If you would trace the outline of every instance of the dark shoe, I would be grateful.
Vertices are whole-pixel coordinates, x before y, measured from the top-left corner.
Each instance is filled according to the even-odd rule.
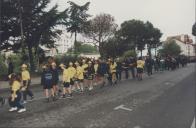
[[[34,96],[32,96],[31,99],[32,101],[34,98]]]
[[[52,99],[54,101],[58,100],[57,99],[56,96],[53,96]]]
[[[62,95],[61,98],[66,98],[66,96],[64,95]]]

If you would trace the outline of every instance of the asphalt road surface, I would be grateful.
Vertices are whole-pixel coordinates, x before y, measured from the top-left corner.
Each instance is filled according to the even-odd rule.
[[[126,80],[113,87],[112,86],[108,86],[101,89],[97,88],[91,92],[87,92],[83,94],[74,94],[73,99],[60,99],[54,102],[46,103],[43,102],[43,91],[40,86],[33,88],[35,95],[35,100],[27,103],[26,106],[27,110],[25,113],[19,114],[15,112],[8,112],[9,107],[6,105],[0,108],[0,127],[58,127],[97,128],[101,127],[106,128],[110,127],[113,128],[192,128],[195,111],[195,97],[196,73],[195,68],[196,64],[189,64],[187,67],[178,69],[174,71],[168,71],[157,73],[150,77],[145,76],[144,81],[130,80]],[[6,91],[1,93],[1,95],[7,95]]]

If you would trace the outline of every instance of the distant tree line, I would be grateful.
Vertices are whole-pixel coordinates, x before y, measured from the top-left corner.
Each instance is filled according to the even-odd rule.
[[[93,17],[88,13],[90,2],[88,2],[83,5],[79,5],[71,1],[68,2],[69,6],[60,12],[57,10],[58,6],[56,4],[52,7],[48,8],[49,3],[50,5],[50,0],[1,0],[0,31],[0,50],[8,51],[9,50],[16,52],[22,53],[23,57],[22,59],[28,61],[30,65],[32,72],[35,68],[35,65],[38,59],[43,57],[43,51],[40,47],[40,45],[50,48],[56,47],[55,40],[62,34],[62,30],[58,27],[59,25],[64,26],[64,28],[74,36],[74,46],[71,51],[77,52],[81,49],[96,50],[86,46],[80,45],[80,42],[76,40],[79,34],[88,39],[92,41],[89,42],[96,46],[100,53],[101,57],[106,57],[110,56],[113,57],[122,56],[125,52],[130,50],[134,51],[138,50],[141,51],[141,56],[145,46],[147,46],[148,50],[148,53],[151,57],[151,49],[156,48],[161,44],[160,39],[162,35],[161,31],[157,28],[152,25],[149,21],[145,22],[138,20],[132,20],[124,21],[119,27],[115,22],[115,18],[109,14],[102,13]]]

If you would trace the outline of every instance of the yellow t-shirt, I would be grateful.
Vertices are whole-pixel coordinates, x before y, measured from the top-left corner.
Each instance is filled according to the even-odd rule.
[[[63,72],[63,82],[70,82],[71,75],[70,74],[69,70],[68,69],[64,69]]]
[[[146,63],[142,60],[137,60],[137,68],[144,68],[144,65]]]
[[[16,81],[14,81],[11,87],[11,88],[12,91],[16,91],[20,90],[21,86],[20,82]]]
[[[82,67],[78,66],[76,69],[76,78],[80,80],[84,79],[84,71]]]
[[[25,70],[23,71],[22,72],[22,79],[23,81],[28,80],[30,80],[30,75],[29,71]]]
[[[95,64],[94,67],[95,73],[97,73],[98,68],[98,64]]]
[[[73,78],[74,77],[76,73],[76,69],[73,67],[69,67],[68,69],[70,76],[70,78]]]
[[[110,64],[110,72],[112,73],[116,72],[116,70],[117,64],[115,62],[114,64]]]

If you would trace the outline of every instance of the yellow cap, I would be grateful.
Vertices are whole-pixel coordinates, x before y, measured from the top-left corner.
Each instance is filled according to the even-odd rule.
[[[76,60],[75,65],[79,65],[79,64]]]
[[[92,64],[91,60],[90,62],[89,60],[88,64]]]
[[[59,67],[65,67],[65,65],[64,64],[60,64]]]
[[[22,64],[21,68],[22,67],[23,68],[27,68],[27,65],[26,64]]]
[[[82,62],[86,62],[85,58],[84,60],[83,58]]]
[[[68,64],[71,66],[74,64],[71,62]]]

